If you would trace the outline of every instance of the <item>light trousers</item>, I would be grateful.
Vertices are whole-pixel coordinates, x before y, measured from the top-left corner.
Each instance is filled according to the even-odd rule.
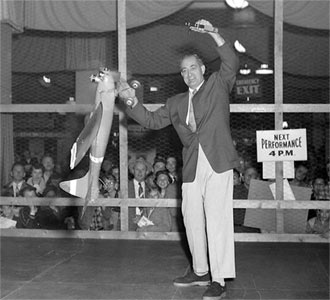
[[[193,268],[195,273],[207,273],[210,269],[213,282],[226,278],[233,278],[236,276],[235,267],[234,233],[233,218],[233,170],[229,170],[222,173],[217,173],[213,170],[204,153],[199,144],[199,150],[196,175],[194,182],[188,183],[183,183],[182,188],[183,201],[182,204],[182,209],[188,242],[192,257],[193,263]]]

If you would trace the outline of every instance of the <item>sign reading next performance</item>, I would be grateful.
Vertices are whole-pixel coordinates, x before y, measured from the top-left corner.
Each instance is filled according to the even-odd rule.
[[[294,129],[290,130],[277,130],[257,131],[257,162],[274,161],[290,161],[307,160],[307,146],[306,129]]]

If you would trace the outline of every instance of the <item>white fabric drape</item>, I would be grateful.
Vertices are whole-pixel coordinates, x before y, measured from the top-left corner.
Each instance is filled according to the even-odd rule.
[[[304,27],[309,28],[318,29],[329,30],[329,22],[330,0],[284,0],[283,13],[284,22],[288,23],[292,25]],[[249,4],[256,9],[265,14],[273,18],[274,12],[274,0],[248,0]]]
[[[110,67],[112,62],[106,56],[109,52],[118,50],[110,48],[115,43],[111,40],[111,36],[82,38],[72,37],[34,37],[21,35],[13,41],[13,72],[46,72],[68,70],[95,69],[102,65]],[[130,72],[141,74],[170,74],[178,71],[178,62],[183,48],[194,48],[201,53],[206,61],[211,61],[217,58],[212,40],[203,35],[188,32],[184,26],[164,25],[156,25],[140,31],[129,33],[127,37],[127,64]],[[284,71],[295,75],[318,76],[329,76],[329,40],[327,36],[302,35],[285,31],[283,47]],[[273,60],[273,54],[269,49],[270,32],[268,28],[244,28],[232,29],[228,28],[222,30],[222,34],[233,43],[237,38],[248,50],[248,54],[260,62],[272,64]]]
[[[91,32],[99,32],[116,30],[116,5],[117,1],[113,0],[103,1],[82,1],[62,0],[58,1],[54,0],[50,1],[20,0],[1,0],[1,21],[6,21],[14,27],[20,29],[26,28],[43,30],[64,31]],[[308,28],[329,30],[329,17],[330,1],[326,0],[284,0],[284,21],[290,24]],[[193,1],[185,0],[127,0],[127,28],[132,28],[144,25],[169,15],[181,9]],[[273,18],[274,0],[249,0],[250,5],[261,12]]]
[[[100,67],[108,65],[106,61],[106,44],[107,42],[105,37],[97,37],[93,38],[65,38],[65,66],[66,70],[80,70],[97,69]]]
[[[58,31],[81,32],[97,32],[112,31],[117,29],[117,0],[92,0],[83,1],[65,0],[39,1],[33,0],[18,1],[16,0],[3,0],[1,7],[1,20],[6,21],[18,28],[24,28],[42,30]],[[132,28],[144,25],[167,16],[181,9],[190,3],[192,0],[126,0],[126,6],[127,28]]]

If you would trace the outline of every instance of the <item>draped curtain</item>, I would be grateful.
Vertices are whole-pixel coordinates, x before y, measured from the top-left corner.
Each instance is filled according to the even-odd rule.
[[[20,35],[13,42],[13,72],[47,72],[67,70],[74,70],[95,69],[102,65],[111,66],[113,62],[107,57],[106,51],[110,52],[115,42],[113,35],[98,37],[81,38],[77,37],[54,37],[50,36],[36,37]],[[182,26],[168,25],[156,25],[140,31],[129,33],[127,37],[127,58],[129,71],[133,73],[146,74],[169,74],[177,72],[177,62],[181,55],[181,49],[191,46],[197,49],[208,62],[216,59],[212,42],[203,35],[192,33],[188,34],[186,29]],[[302,35],[297,33],[284,31],[283,67],[285,72],[296,75],[315,76],[329,76],[329,37],[325,35]],[[258,61],[272,64],[273,57],[267,42],[270,38],[269,28],[224,28],[221,33],[232,43],[237,39],[249,50],[249,54]],[[160,61],[168,62],[160,67]]]
[[[330,0],[285,0],[283,8],[283,17],[285,22],[292,25],[314,29],[329,30],[329,22]],[[273,18],[274,12],[274,4],[273,0],[248,0],[249,4],[256,9],[265,14]]]

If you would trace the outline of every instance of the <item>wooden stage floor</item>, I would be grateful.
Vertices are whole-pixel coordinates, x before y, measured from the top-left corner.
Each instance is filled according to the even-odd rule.
[[[174,278],[184,274],[189,264],[185,245],[178,241],[121,240],[64,239],[1,237],[1,299],[201,299],[206,287],[179,288],[171,284]],[[277,243],[236,243],[236,261],[237,275],[236,279],[227,281],[228,292],[225,299],[329,299],[329,244]]]

